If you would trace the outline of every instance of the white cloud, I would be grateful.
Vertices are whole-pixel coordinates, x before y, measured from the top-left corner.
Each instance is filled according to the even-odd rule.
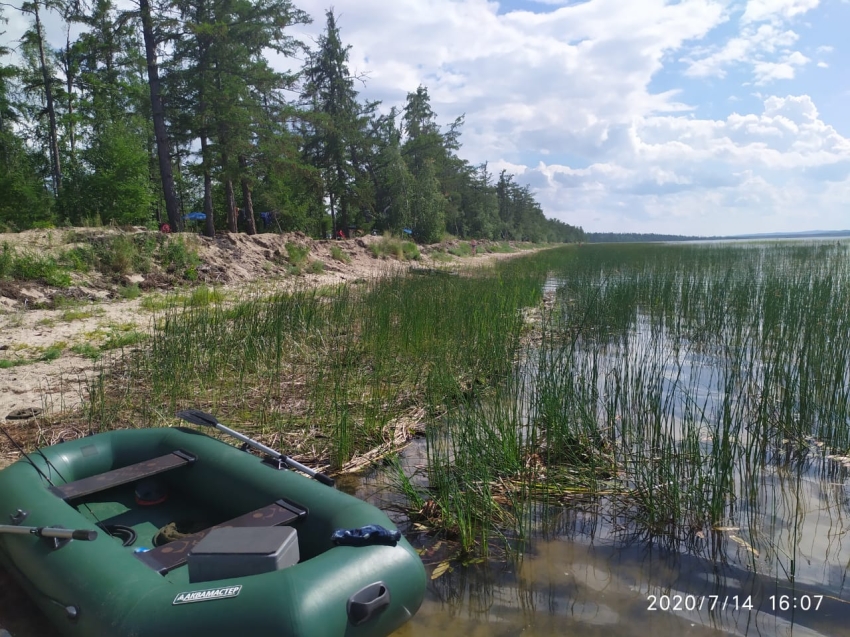
[[[803,14],[818,7],[820,0],[749,0],[741,20],[744,24],[753,22],[786,20]]]
[[[597,163],[579,171],[566,166],[540,164],[534,170],[547,178],[536,184],[538,195],[549,210],[559,210],[564,219],[598,228],[646,231],[661,227],[684,234],[716,234],[787,229],[848,227],[846,205],[840,198],[850,192],[850,141],[822,120],[810,96],[765,97],[762,114],[733,114],[723,120],[702,120],[673,116],[655,116],[636,119],[629,128],[630,144],[605,163]],[[727,227],[717,224],[725,219]]]
[[[739,20],[740,27],[738,35],[729,39],[724,45],[706,48],[697,48],[682,59],[689,64],[685,74],[692,77],[725,77],[729,67],[751,66],[755,84],[762,85],[778,80],[789,80],[795,77],[797,69],[812,61],[800,52],[792,49],[799,39],[799,35],[784,25],[791,20],[818,7],[820,0],[749,0]],[[824,46],[818,48],[818,53],[828,52],[832,47]]]
[[[765,54],[773,54],[780,50],[785,51],[797,41],[799,37],[793,30],[782,30],[772,25],[761,25],[756,28],[748,27],[744,28],[739,36],[731,39],[721,48],[713,53],[695,60],[685,58],[691,64],[686,71],[687,75],[694,77],[725,77],[727,66],[750,62]]]
[[[801,52],[796,51],[787,55],[779,62],[755,62],[754,67],[754,73],[757,85],[763,85],[779,79],[793,79],[795,75],[795,68],[803,66],[812,60],[799,53]]]

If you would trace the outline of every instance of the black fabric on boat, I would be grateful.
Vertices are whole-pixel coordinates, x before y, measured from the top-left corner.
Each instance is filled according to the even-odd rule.
[[[163,575],[176,568],[186,563],[190,551],[213,529],[228,527],[267,527],[291,524],[307,516],[308,511],[300,506],[285,499],[281,499],[267,506],[177,540],[172,541],[148,551],[133,554],[140,560],[153,569]]]
[[[194,463],[197,457],[180,449],[169,454],[65,484],[49,487],[50,492],[67,501],[79,498],[155,475]]]

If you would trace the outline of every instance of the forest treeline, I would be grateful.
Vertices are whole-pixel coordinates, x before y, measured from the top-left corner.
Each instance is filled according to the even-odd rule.
[[[632,242],[673,242],[703,240],[708,237],[679,235],[648,233],[597,233],[592,232],[588,233],[584,233],[584,240],[590,243],[609,243]]]
[[[547,218],[529,188],[505,171],[493,175],[485,163],[476,166],[458,157],[463,117],[441,127],[425,86],[408,94],[405,103],[387,110],[358,96],[359,79],[352,74],[333,10],[326,12],[327,27],[312,49],[291,35],[294,26],[310,23],[310,17],[287,0],[139,0],[127,11],[108,0],[25,0],[18,8],[5,3],[5,11],[22,11],[31,26],[24,34],[5,34],[16,50],[0,49],[0,231],[59,225],[135,224],[183,229],[191,212],[209,237],[219,230],[256,232],[268,226],[275,231],[300,230],[319,237],[348,230],[408,232],[421,242],[439,241],[446,232],[462,237],[560,242],[583,240],[583,229]],[[53,49],[45,39],[44,19],[49,14],[60,16],[67,28],[65,45]],[[280,72],[271,65],[270,57],[301,61],[296,71]]]

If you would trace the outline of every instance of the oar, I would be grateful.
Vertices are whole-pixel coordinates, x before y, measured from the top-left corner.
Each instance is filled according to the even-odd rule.
[[[276,460],[280,461],[292,468],[302,472],[324,484],[333,487],[334,483],[333,479],[323,473],[317,472],[302,464],[248,437],[227,427],[218,421],[215,416],[195,409],[190,409],[177,412],[176,417],[196,425],[212,427],[227,434],[268,455]]]
[[[25,535],[30,534],[45,538],[70,539],[85,541],[92,541],[96,539],[98,534],[95,530],[77,530],[46,527],[36,527],[5,525],[0,525],[0,533]]]

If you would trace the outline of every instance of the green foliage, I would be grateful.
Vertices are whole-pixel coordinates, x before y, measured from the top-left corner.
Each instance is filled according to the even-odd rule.
[[[7,369],[18,366],[29,364],[31,361],[24,359],[10,359],[0,358],[0,369]]]
[[[140,251],[132,237],[124,235],[119,235],[100,243],[98,247],[100,266],[102,270],[107,273],[127,274],[136,271],[146,271],[148,267],[148,257]]]
[[[103,313],[103,309],[74,309],[66,310],[62,315],[62,320],[66,322],[70,322],[82,319],[90,318]],[[54,307],[61,307],[61,304],[57,304],[54,298]]]
[[[294,267],[299,268],[306,263],[309,252],[309,248],[306,246],[301,246],[292,242],[287,242],[285,246],[287,253],[289,263]]]
[[[65,252],[59,257],[59,261],[77,272],[88,272],[99,265],[99,259],[97,254],[91,245],[76,246]]]
[[[220,303],[225,299],[225,295],[219,288],[215,287],[202,286],[193,290],[189,297],[184,304],[187,307],[202,307],[216,303]]]
[[[7,230],[24,230],[53,222],[52,202],[51,197],[45,186],[43,157],[28,150],[22,140],[11,132],[0,126],[0,226],[4,226]]]
[[[159,249],[159,257],[163,266],[168,271],[179,275],[191,280],[197,279],[197,269],[200,265],[201,261],[199,256],[195,250],[188,246],[183,237],[177,236],[173,236],[166,239]]]
[[[101,223],[115,222],[122,225],[142,225],[150,219],[153,200],[148,166],[149,156],[146,145],[146,137],[133,130],[122,120],[95,127],[96,133],[81,156],[81,162],[66,172],[64,186],[57,203],[61,214],[72,223],[80,224],[87,220],[97,220]]]
[[[49,362],[58,359],[61,355],[64,350],[64,344],[59,343],[50,346],[45,349],[39,357],[38,360],[42,362]]]
[[[458,242],[456,245],[449,247],[447,251],[451,254],[455,256],[462,257],[468,257],[472,255],[472,251],[470,243],[466,242]]]
[[[12,231],[66,224],[94,227],[111,224],[151,226],[162,215],[162,200],[175,201],[164,193],[155,155],[160,148],[170,159],[180,197],[195,209],[209,210],[210,232],[226,224],[220,212],[232,204],[246,208],[251,197],[256,211],[275,211],[275,221],[265,231],[304,231],[323,238],[333,228],[357,227],[399,233],[411,227],[418,242],[435,243],[446,228],[458,237],[555,242],[583,240],[582,230],[544,217],[529,188],[518,185],[505,171],[495,180],[485,165],[473,166],[458,157],[463,117],[441,128],[425,85],[408,94],[402,108],[379,114],[375,103],[360,101],[337,19],[332,10],[326,12],[326,29],[301,69],[286,73],[273,71],[267,57],[271,51],[288,58],[303,50],[287,29],[310,19],[289,0],[273,0],[261,5],[216,0],[208,4],[176,3],[166,17],[155,9],[143,26],[144,37],[174,43],[158,62],[167,68],[159,93],[168,95],[169,123],[153,131],[147,66],[158,72],[157,59],[145,60],[136,17],[100,0],[81,8],[72,17],[87,26],[57,58],[49,55],[44,69],[37,53],[41,35],[30,28],[21,46],[18,66],[0,66],[0,230]],[[145,268],[124,246],[100,264],[111,274]],[[99,266],[82,254],[69,254],[65,262],[76,271]],[[197,263],[174,265],[179,276],[197,280]],[[298,75],[302,92],[296,104],[289,95]],[[153,119],[162,124],[158,98]],[[193,140],[200,140],[201,153],[192,152]],[[68,96],[65,79],[75,90]]]
[[[325,268],[325,263],[320,260],[312,260],[309,265],[309,271],[314,274],[320,274],[324,272]]]
[[[71,285],[71,276],[61,268],[54,258],[47,256],[41,256],[28,252],[18,254],[8,243],[4,243],[0,257],[0,278],[5,277],[25,281],[38,281],[51,286],[63,288]]]
[[[101,350],[89,343],[74,344],[70,349],[72,352],[80,356],[94,360],[98,360],[101,356]]]
[[[332,245],[330,249],[331,255],[333,259],[344,263],[349,264],[351,261],[350,257],[339,247],[336,245]]]
[[[127,300],[131,300],[137,298],[141,295],[141,291],[137,282],[130,285],[122,286],[118,289],[118,293],[123,299]]]
[[[415,243],[408,241],[402,243],[402,251],[404,259],[409,260],[417,260],[421,257],[418,247]]]
[[[411,213],[411,223],[415,237],[422,243],[434,243],[440,240],[445,230],[444,213],[446,201],[442,194],[431,162],[426,162],[417,176],[412,198]]]
[[[133,330],[120,333],[114,333],[105,341],[101,347],[103,351],[123,348],[138,344],[146,340],[149,335]]]

